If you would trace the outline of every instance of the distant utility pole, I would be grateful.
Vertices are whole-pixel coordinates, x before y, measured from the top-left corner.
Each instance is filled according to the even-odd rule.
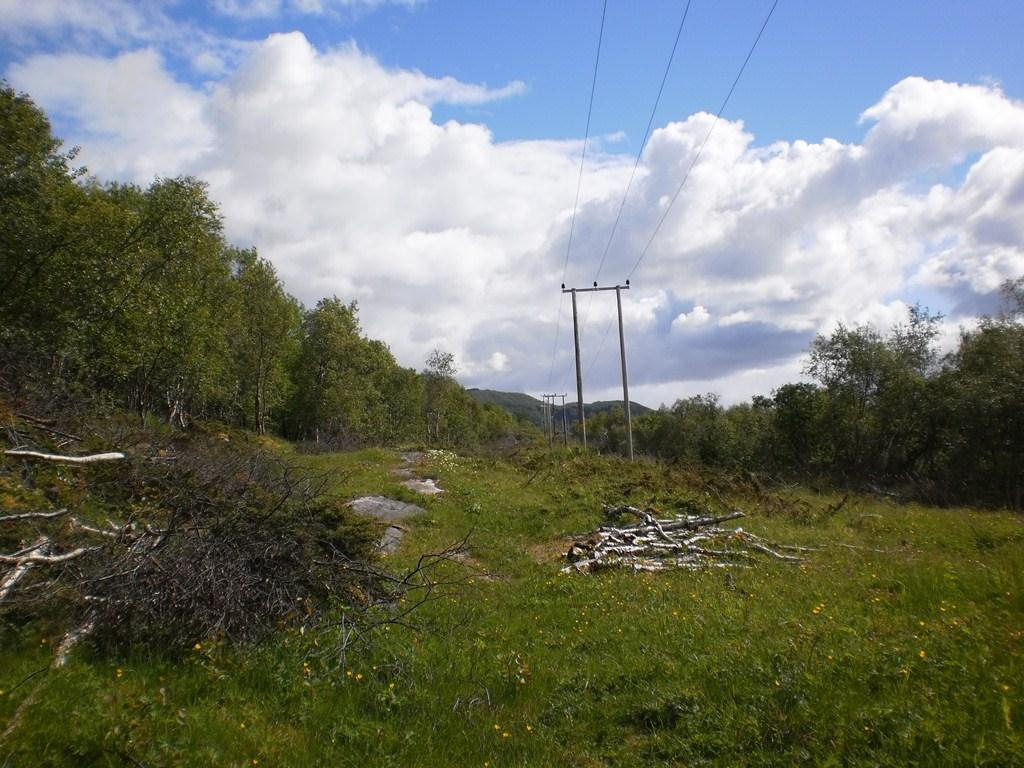
[[[583,443],[586,448],[586,438],[582,386],[581,363],[577,313],[576,294],[586,292],[615,291],[617,303],[620,347],[621,366],[626,424],[628,452],[630,460],[633,461],[634,457],[631,423],[631,412],[628,390],[628,380],[622,316],[621,291],[630,289],[630,282],[627,278],[625,285],[599,287],[595,281],[593,287],[567,289],[562,283],[562,292],[572,294],[576,365],[578,405],[580,420],[583,430]]]
[[[550,402],[550,417],[548,421],[550,429],[549,440],[549,446],[553,445],[554,439],[557,434],[557,427],[554,410],[555,406],[555,398],[560,398],[561,400],[563,435],[563,443],[568,446],[567,425],[565,403],[565,399],[569,393],[553,393],[543,395],[546,404]]]
[[[549,448],[551,447],[550,428],[550,417],[548,405],[548,399],[549,395],[545,394],[542,394],[542,426],[549,443]]]

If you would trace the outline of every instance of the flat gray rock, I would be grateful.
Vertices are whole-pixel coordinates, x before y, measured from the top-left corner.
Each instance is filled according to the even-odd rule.
[[[349,502],[349,507],[358,513],[370,516],[387,521],[400,520],[416,514],[425,512],[425,508],[394,499],[380,496],[368,496],[355,499]]]
[[[393,553],[398,547],[406,529],[394,522],[426,511],[422,507],[382,496],[366,496],[352,500],[348,505],[355,512],[391,523],[386,529],[378,545],[385,553]]]
[[[401,484],[406,488],[425,495],[433,495],[445,493],[443,489],[439,488],[434,480],[429,478],[422,479],[420,478],[411,478],[404,480]]]

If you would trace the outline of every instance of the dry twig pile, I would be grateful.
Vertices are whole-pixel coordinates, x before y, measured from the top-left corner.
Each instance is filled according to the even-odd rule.
[[[651,511],[629,506],[615,507],[604,505],[606,516],[613,518],[628,514],[639,517],[641,521],[638,525],[620,527],[609,525],[601,526],[594,535],[572,545],[565,556],[571,563],[563,568],[563,572],[590,572],[601,568],[624,567],[636,571],[660,571],[670,569],[687,569],[744,567],[759,554],[790,563],[799,563],[804,560],[797,555],[783,552],[807,552],[808,548],[774,544],[739,528],[722,528],[721,523],[744,517],[744,512],[736,511],[716,516],[677,515],[668,519],[658,519]]]

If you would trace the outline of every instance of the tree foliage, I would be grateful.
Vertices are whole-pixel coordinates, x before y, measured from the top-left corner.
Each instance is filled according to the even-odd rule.
[[[333,446],[430,441],[453,445],[469,445],[511,429],[511,420],[475,405],[455,380],[454,357],[438,351],[422,375],[398,365],[387,346],[362,334],[356,305],[331,296],[308,310],[286,292],[272,264],[251,249],[238,248],[226,242],[219,210],[202,181],[189,177],[157,179],[147,187],[101,182],[72,167],[75,151],[65,152],[42,111],[27,97],[4,85],[0,91],[0,370],[7,388],[75,399],[99,394],[142,415],[155,414],[182,428],[202,417]]]
[[[635,420],[635,435],[639,449],[666,459],[801,477],[823,477],[846,484],[894,487],[938,503],[982,503],[1022,509],[1024,498],[1024,279],[1005,284],[1006,308],[998,316],[984,318],[976,329],[963,331],[957,349],[940,359],[935,346],[940,318],[919,307],[910,308],[907,320],[883,334],[871,326],[838,327],[831,333],[817,336],[810,346],[805,373],[815,381],[786,384],[767,397],[755,397],[752,403],[723,408],[714,395],[695,396]]]

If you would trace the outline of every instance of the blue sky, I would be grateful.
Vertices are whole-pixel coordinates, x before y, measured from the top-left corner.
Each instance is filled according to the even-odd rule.
[[[1024,3],[1007,0],[952,2],[912,0],[837,3],[817,0],[782,0],[731,109],[764,142],[791,138],[852,140],[864,134],[856,116],[894,83],[909,75],[968,83],[996,80],[1009,95],[1024,95],[1020,32],[1024,27]],[[439,110],[437,116],[484,120],[499,140],[523,138],[573,138],[582,132],[601,12],[600,0],[498,2],[428,0],[416,3],[340,10],[325,17],[285,8],[277,16],[242,18],[218,13],[207,3],[179,3],[166,9],[171,18],[194,22],[223,35],[256,41],[275,31],[299,29],[319,49],[352,40],[387,66],[421,69],[425,74],[496,86],[519,79],[528,86],[523,98],[474,110]],[[640,139],[685,2],[609,0],[593,125],[598,135],[624,131],[635,141]],[[768,0],[698,1],[693,3],[659,113],[663,119],[716,110],[772,2]]]
[[[194,174],[208,180],[232,238],[272,259],[289,289],[307,303],[333,293],[360,301],[365,329],[388,342],[403,364],[419,366],[433,345],[456,351],[466,384],[533,391],[549,389],[572,363],[564,332],[550,367],[555,328],[567,327],[566,305],[557,303],[601,12],[601,2],[390,2],[386,0],[220,0],[210,3],[109,0],[0,0],[0,67],[9,81],[32,94],[98,177],[147,183],[156,175]],[[1024,27],[1024,3],[824,2],[781,0],[737,90],[635,281],[628,303],[637,397],[652,404],[711,389],[738,400],[798,376],[806,343],[838,322],[890,325],[918,300],[947,313],[946,344],[992,302],[999,281],[1024,272],[1024,106],[1019,33]],[[625,275],[705,135],[730,84],[771,5],[771,0],[694,1],[603,279]],[[685,3],[608,1],[587,163],[567,280],[590,282],[629,174]],[[618,372],[611,341],[590,377],[593,396],[612,397]],[[597,304],[584,347],[596,349],[610,314]]]

